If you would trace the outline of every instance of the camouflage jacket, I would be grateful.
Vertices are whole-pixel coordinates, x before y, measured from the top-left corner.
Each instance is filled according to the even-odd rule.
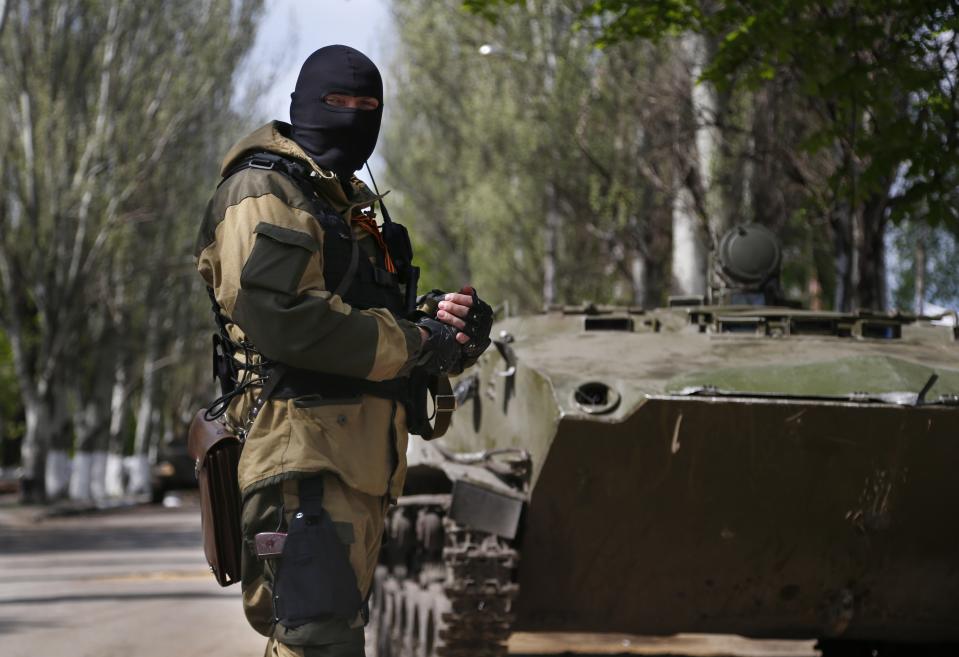
[[[377,381],[403,376],[412,368],[420,350],[420,332],[413,324],[379,308],[361,310],[350,306],[328,288],[324,281],[323,244],[327,236],[305,191],[281,172],[248,167],[228,177],[215,192],[201,226],[195,251],[199,273],[212,289],[224,315],[235,323],[228,325],[233,340],[249,339],[265,357],[300,368]],[[303,398],[272,400],[264,405],[248,435],[238,470],[243,493],[280,480],[320,471],[333,471],[349,486],[368,495],[397,497],[403,488],[407,434],[403,406],[391,400],[366,395],[350,400]],[[247,153],[267,151],[309,162],[317,174],[312,179],[316,194],[344,218],[351,218],[355,209],[370,206],[379,199],[354,177],[352,199],[348,199],[336,177],[315,165],[288,135],[289,125],[274,121],[237,143],[223,160],[222,175]],[[382,265],[383,253],[368,233],[351,224],[362,255]],[[232,403],[227,418],[239,426],[260,389],[253,388]]]

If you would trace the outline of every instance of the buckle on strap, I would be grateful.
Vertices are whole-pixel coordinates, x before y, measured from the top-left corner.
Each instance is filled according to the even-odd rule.
[[[446,412],[451,413],[456,410],[457,407],[455,395],[444,394],[434,396],[434,407],[436,412]]]
[[[253,156],[249,162],[249,167],[252,168],[266,170],[272,170],[275,166],[275,161],[262,157]]]

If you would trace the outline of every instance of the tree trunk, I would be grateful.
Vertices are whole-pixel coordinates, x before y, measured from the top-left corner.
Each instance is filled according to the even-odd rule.
[[[153,305],[149,314],[143,368],[141,394],[136,416],[136,427],[134,437],[134,452],[130,477],[129,493],[136,495],[150,494],[150,464],[149,460],[150,442],[154,422],[155,394],[157,373],[160,325],[158,305]]]
[[[543,228],[544,249],[543,262],[543,307],[548,307],[556,303],[556,284],[559,243],[559,236],[562,226],[562,221],[559,211],[555,188],[552,183],[547,183],[546,190],[546,217]]]
[[[882,311],[887,308],[885,250],[885,231],[886,223],[884,212],[888,198],[886,194],[880,193],[870,197],[862,204],[861,219],[858,223],[856,259],[858,269],[856,297],[860,308]]]
[[[695,203],[692,192],[684,186],[678,192],[674,201],[672,228],[672,273],[674,293],[682,295],[701,295],[705,293],[706,285],[706,259],[701,234],[700,223],[694,207]]]
[[[644,275],[644,296],[640,302],[646,309],[664,305],[670,289],[670,269],[673,245],[673,209],[666,194],[659,192],[648,194],[645,205],[649,210],[643,231]]]
[[[682,40],[688,67],[688,79],[683,83],[689,85],[687,125],[681,131],[688,136],[688,142],[678,145],[682,186],[678,188],[673,204],[672,270],[674,292],[685,295],[704,294],[706,289],[706,251],[702,233],[711,228],[708,202],[711,179],[711,166],[716,148],[716,129],[710,125],[716,111],[716,99],[712,86],[697,83],[708,53],[706,40],[699,35],[689,35]]]
[[[631,287],[632,292],[631,297],[631,305],[641,306],[645,303],[648,277],[646,259],[641,253],[635,252],[630,255],[629,267]]]
[[[836,275],[833,305],[836,311],[847,312],[851,311],[855,303],[854,266],[853,254],[855,254],[853,230],[852,225],[854,221],[845,207],[834,209],[830,216],[830,223],[832,230],[834,261]]]
[[[73,433],[68,419],[66,390],[62,384],[57,383],[52,386],[51,401],[51,413],[49,430],[50,440],[50,448],[46,462],[45,485],[46,495],[49,501],[68,497],[72,465],[69,454],[72,446]]]
[[[93,399],[86,401],[74,416],[74,425],[76,434],[75,451],[72,470],[69,485],[69,496],[72,500],[83,501],[93,500],[93,480],[94,460],[97,426],[99,422],[99,410]]]
[[[105,497],[122,497],[126,489],[123,474],[124,436],[123,432],[128,411],[127,366],[121,359],[116,364],[110,407],[110,420],[108,434],[108,444],[105,457],[103,489]]]
[[[25,417],[25,432],[21,449],[22,465],[21,496],[23,503],[43,503],[65,495],[69,477],[69,458],[63,444],[67,427],[65,421],[66,403],[58,395],[63,392],[56,386],[41,384],[40,389],[24,390],[22,395]]]
[[[920,225],[916,227],[916,242],[914,255],[915,263],[914,309],[914,313],[921,316],[924,312],[924,302],[926,294],[926,274],[927,266],[926,262],[927,258],[926,247],[926,232],[925,227]]]
[[[52,415],[52,409],[45,394],[36,393],[23,395],[25,419],[25,431],[21,448],[21,458],[23,475],[21,479],[21,502],[38,504],[46,502],[45,480],[46,476],[46,459],[49,447],[50,435],[50,419]]]
[[[113,383],[110,377],[101,372],[92,383],[91,389],[82,391],[77,397],[82,401],[79,410],[74,414],[75,448],[70,484],[70,499],[86,501],[104,498],[103,476],[105,472],[106,450],[108,439],[105,420],[110,409],[110,394]]]

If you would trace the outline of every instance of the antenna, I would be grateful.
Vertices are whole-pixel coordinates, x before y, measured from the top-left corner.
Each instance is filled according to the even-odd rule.
[[[381,197],[379,200],[380,207],[382,211],[384,223],[391,223],[391,219],[388,211]],[[370,168],[368,161],[365,161],[365,166],[377,196],[380,196],[377,184]]]

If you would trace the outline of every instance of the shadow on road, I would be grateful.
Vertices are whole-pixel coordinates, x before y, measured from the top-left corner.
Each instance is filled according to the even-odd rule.
[[[225,594],[217,592],[175,591],[171,592],[114,593],[72,595],[37,597],[29,597],[0,600],[0,607],[11,605],[36,604],[50,604],[84,602],[121,601],[166,600],[216,598],[224,598]]]
[[[61,518],[39,518],[31,520],[22,513],[14,519],[0,515],[0,555],[31,554],[70,551],[137,550],[145,549],[200,548],[202,544],[198,516],[187,510],[168,513],[161,509],[140,507],[116,512],[105,512]],[[188,522],[176,522],[182,517]]]
[[[185,548],[201,546],[201,537],[198,529],[178,530],[166,528],[126,528],[121,532],[106,533],[100,529],[73,527],[65,537],[63,529],[54,528],[46,529],[42,527],[32,528],[20,528],[0,527],[4,536],[0,550],[0,554],[17,554],[56,551],[115,550],[153,548]]]
[[[41,629],[52,629],[61,626],[57,623],[49,620],[39,621],[31,621],[20,619],[15,620],[0,618],[0,635],[21,632],[25,630],[34,628]]]

